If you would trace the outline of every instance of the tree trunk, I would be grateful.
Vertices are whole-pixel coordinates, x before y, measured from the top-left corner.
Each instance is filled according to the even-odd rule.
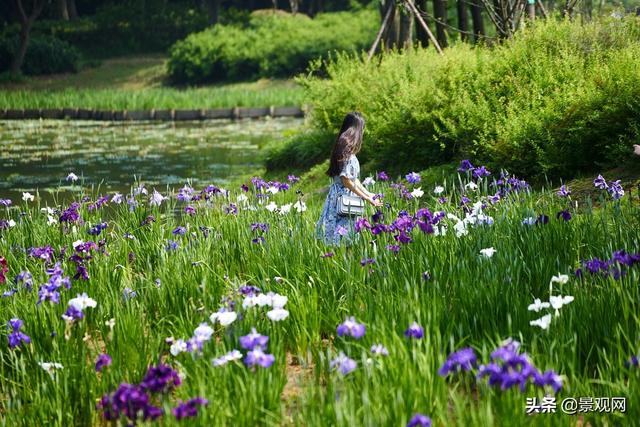
[[[436,38],[441,47],[443,48],[447,46],[447,36],[446,32],[447,16],[447,0],[434,0],[434,14],[436,21]]]
[[[207,11],[209,18],[209,25],[215,25],[219,22],[220,12],[221,0],[206,0]]]
[[[423,47],[427,47],[429,43],[429,38],[427,33],[418,22],[415,24],[416,32],[416,38],[419,45]],[[416,0],[415,5],[420,12],[427,12],[427,0]],[[427,25],[429,24],[426,15],[422,17]]]
[[[24,60],[28,46],[30,35],[32,21],[31,23],[30,21],[26,23],[23,22],[21,28],[19,39],[19,45],[18,50],[15,55],[13,59],[10,67],[10,71],[12,74],[16,74],[20,73]]]
[[[78,18],[78,15],[75,0],[66,0],[67,2],[69,17],[72,21]]]
[[[535,20],[536,13],[535,8],[536,7],[535,0],[528,0],[526,6],[528,18],[532,20]]]
[[[403,10],[400,15],[400,23],[399,42],[400,46],[404,49],[409,48],[413,45],[413,25],[414,21],[413,16],[408,10]]]
[[[382,46],[385,51],[391,49],[397,45],[399,29],[399,24],[395,2],[395,0],[386,0],[380,4],[381,22],[383,22],[386,15],[389,10],[391,11],[388,20],[387,25],[382,35]]]
[[[482,6],[478,3],[474,2],[471,6],[471,11],[473,28],[474,38],[475,43],[480,42],[482,38],[485,34],[484,23],[482,15]]]
[[[462,41],[466,41],[468,37],[468,15],[466,5],[466,0],[457,0],[457,9],[458,27],[460,31],[460,36]]]
[[[289,0],[291,11],[292,15],[296,15],[298,11],[299,7],[299,0]]]
[[[59,0],[57,1],[58,5],[58,8],[61,20],[68,21],[69,19],[69,13],[68,9],[67,0]]]

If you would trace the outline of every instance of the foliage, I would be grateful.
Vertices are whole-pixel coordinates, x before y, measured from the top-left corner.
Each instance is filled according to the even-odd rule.
[[[247,25],[220,25],[192,35],[174,45],[171,49],[171,57],[168,63],[168,73],[173,82],[180,83],[198,83],[231,80],[247,80],[262,77],[275,77],[290,76],[305,69],[310,60],[320,57],[326,58],[331,51],[358,51],[368,46],[375,35],[375,29],[377,25],[376,12],[367,9],[353,13],[345,12],[321,14],[312,19],[300,14],[294,16],[284,13],[273,14],[269,11],[254,13]]]
[[[314,128],[337,130],[345,113],[352,110],[362,110],[367,120],[365,155],[381,167],[419,169],[464,155],[509,168],[527,176],[569,177],[579,172],[614,165],[629,152],[630,144],[640,138],[640,28],[640,20],[631,17],[621,20],[611,19],[582,24],[575,22],[548,20],[519,32],[514,39],[496,47],[472,47],[463,44],[452,46],[441,58],[431,49],[389,54],[369,63],[358,57],[342,54],[327,65],[328,80],[311,74],[298,80],[306,87]]]
[[[436,425],[484,426],[489,425],[547,425],[574,426],[575,418],[561,414],[560,402],[568,396],[626,397],[626,414],[589,411],[580,415],[591,425],[627,423],[639,417],[640,370],[624,363],[639,351],[639,266],[626,267],[613,263],[610,268],[625,268],[623,275],[583,273],[582,279],[572,274],[585,258],[610,258],[614,250],[638,251],[638,204],[627,195],[615,202],[604,192],[601,209],[575,208],[573,202],[550,193],[510,193],[494,205],[487,201],[493,176],[479,180],[476,191],[465,191],[466,175],[455,181],[424,181],[408,189],[423,186],[423,198],[402,199],[388,182],[378,181],[370,190],[385,194],[384,223],[390,223],[402,210],[412,215],[422,206],[463,217],[461,194],[486,203],[484,212],[496,219],[493,225],[469,225],[468,234],[456,238],[450,217],[441,219],[450,226],[446,235],[424,234],[417,226],[409,233],[413,241],[402,246],[396,255],[385,246],[398,243],[387,232],[375,236],[365,229],[350,247],[327,247],[314,238],[312,230],[322,205],[309,202],[307,211],[270,212],[265,208],[270,201],[279,206],[298,201],[298,184],[276,194],[251,187],[248,192],[229,187],[230,194],[196,191],[194,200],[180,201],[175,193],[155,207],[137,185],[127,201],[96,204],[97,196],[80,189],[79,183],[66,183],[79,201],[76,223],[53,224],[70,205],[65,202],[59,211],[45,209],[38,199],[29,203],[14,200],[15,209],[1,209],[0,218],[16,222],[0,230],[0,257],[6,260],[6,295],[0,299],[0,320],[3,324],[15,317],[24,321],[20,331],[32,341],[8,349],[9,328],[1,331],[0,408],[9,425],[46,420],[47,425],[98,425],[102,422],[95,402],[122,383],[139,384],[148,366],[162,362],[179,371],[183,384],[164,399],[164,425],[180,425],[169,413],[172,403],[199,395],[210,401],[187,425],[405,425],[416,411],[430,415]],[[526,396],[541,400],[545,393],[529,384],[522,393],[517,386],[502,390],[466,371],[442,379],[437,373],[451,351],[471,346],[483,362],[506,337],[513,337],[540,370],[553,369],[563,377],[556,414],[525,414]],[[268,349],[276,358],[271,368],[248,369],[240,360],[219,367],[210,361],[239,346],[239,339],[253,328],[269,337]],[[243,316],[226,328],[215,323],[213,338],[194,353],[170,354],[168,338],[185,339],[223,305],[239,310]],[[244,309],[236,291],[244,284],[287,296],[288,319],[275,323],[266,318],[264,306]],[[566,284],[552,284],[553,295],[574,296],[545,331],[529,323],[542,314],[527,310],[535,298],[549,299],[549,280],[559,273],[568,274]],[[87,280],[71,279],[71,289],[59,288],[60,302],[36,303],[58,260],[65,275],[73,276],[78,262],[87,268]],[[97,304],[85,310],[83,318],[69,323],[61,318],[71,298],[85,291]],[[337,336],[336,327],[350,315],[367,327],[362,339]],[[343,377],[328,364],[341,350],[357,362],[356,370]],[[402,333],[413,321],[425,327],[423,339],[407,339]],[[254,223],[270,224],[263,243],[252,243]],[[93,364],[100,353],[110,354],[112,363],[97,374]],[[51,245],[53,261],[48,262],[28,249]],[[551,216],[547,224],[525,225],[521,219],[542,214]],[[441,204],[430,190],[436,183],[443,185],[448,202]],[[62,368],[47,373],[38,362],[59,362]],[[389,356],[371,355],[373,344],[385,345]],[[34,275],[30,286],[15,277],[24,270]],[[555,217],[555,213],[569,208],[573,216],[568,222]],[[490,258],[480,256],[480,250],[492,246],[498,251]],[[105,223],[107,228],[95,236],[95,225]],[[176,215],[190,204],[194,214]],[[237,203],[237,214],[228,213],[229,203]],[[376,259],[363,268],[360,259]]]
[[[76,48],[65,42],[54,37],[40,36],[33,36],[30,39],[22,68],[22,72],[27,75],[38,75],[69,72],[76,72],[80,61],[80,53]],[[5,71],[9,69],[11,64],[12,59],[18,49],[19,43],[18,37],[14,36],[0,40],[0,71]]]

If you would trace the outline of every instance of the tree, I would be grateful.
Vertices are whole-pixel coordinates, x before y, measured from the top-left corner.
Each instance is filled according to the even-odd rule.
[[[436,22],[436,37],[440,46],[444,48],[448,45],[447,42],[447,35],[446,31],[447,21],[447,0],[434,0],[434,14]]]
[[[67,21],[69,20],[69,13],[67,0],[57,0],[58,8],[61,19]]]
[[[471,12],[473,29],[474,37],[474,42],[477,43],[480,41],[485,34],[484,23],[482,15],[482,6],[475,0],[471,5]]]
[[[205,4],[209,18],[209,25],[216,25],[219,21],[220,16],[220,12],[222,0],[205,0]]]
[[[21,29],[20,28],[19,47],[12,60],[10,68],[10,73],[18,74],[22,68],[29,41],[31,29],[35,21],[42,11],[47,0],[32,0],[31,12],[28,15],[23,4],[23,0],[14,0],[17,6]]]
[[[465,41],[467,39],[468,25],[468,18],[466,0],[457,0],[456,4],[457,8],[458,27],[460,31],[460,36],[462,41]]]
[[[404,8],[401,9],[400,18],[399,45],[402,49],[411,47],[413,44],[413,30],[414,18],[412,13]]]
[[[420,22],[416,22],[416,36],[418,43],[423,47],[427,47],[429,43],[429,37],[427,33],[419,23]],[[424,21],[428,24],[426,17],[427,5],[427,0],[416,0],[415,4],[417,8],[420,12],[424,13]],[[416,16],[416,21],[419,19]]]

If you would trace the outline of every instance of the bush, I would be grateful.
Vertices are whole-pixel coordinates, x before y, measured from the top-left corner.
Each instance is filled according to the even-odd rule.
[[[312,106],[312,126],[336,132],[345,113],[352,110],[362,110],[367,120],[365,154],[377,167],[398,170],[422,169],[464,156],[531,177],[568,177],[577,173],[614,165],[629,152],[630,144],[640,138],[640,38],[640,21],[632,18],[620,21],[608,20],[585,24],[548,20],[519,32],[515,38],[495,48],[454,45],[441,58],[431,49],[389,54],[369,63],[352,55],[340,55],[327,66],[328,80],[309,75],[298,79],[307,89],[307,102]]]
[[[74,47],[65,42],[53,37],[39,36],[32,36],[30,39],[22,68],[22,73],[26,75],[39,75],[69,72],[77,72],[80,59],[80,52]],[[0,71],[4,71],[9,69],[13,58],[19,46],[19,40],[17,36],[4,39],[0,41]]]
[[[275,14],[270,11],[254,12],[247,24],[219,25],[201,32],[193,34],[171,47],[168,65],[168,74],[174,83],[196,83],[254,79],[262,77],[287,77],[305,70],[310,61],[317,58],[327,58],[331,51],[356,51],[366,48],[372,43],[379,20],[373,10],[363,10],[355,13],[345,12],[321,14],[313,19],[301,14],[293,16],[282,12]]]

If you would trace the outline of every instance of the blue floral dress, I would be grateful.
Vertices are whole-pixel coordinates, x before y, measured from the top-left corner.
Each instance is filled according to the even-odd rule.
[[[355,155],[351,155],[349,159],[344,165],[340,175],[332,177],[332,181],[329,190],[320,218],[316,226],[316,234],[317,238],[321,239],[326,243],[332,245],[339,245],[343,238],[347,241],[351,241],[354,234],[354,229],[355,217],[338,215],[337,208],[339,196],[343,194],[354,194],[343,185],[341,178],[343,176],[355,181],[359,179],[360,169],[359,161]]]

